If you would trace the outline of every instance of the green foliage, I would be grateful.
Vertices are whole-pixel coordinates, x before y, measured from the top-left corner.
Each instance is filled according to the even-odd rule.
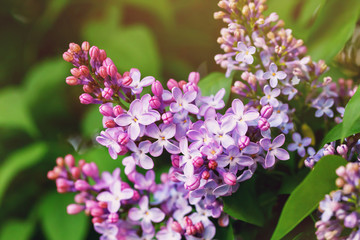
[[[62,240],[66,239],[77,240],[83,240],[87,234],[89,226],[89,219],[83,212],[79,214],[75,215],[68,215],[66,211],[66,206],[71,203],[73,203],[73,195],[69,194],[61,195],[55,192],[46,195],[40,205],[39,212],[42,228],[47,240]]]
[[[256,199],[254,192],[254,185],[252,181],[248,181],[240,184],[239,189],[232,195],[228,197],[223,197],[224,207],[224,212],[225,212],[236,219],[253,224],[259,226],[263,226],[265,219],[263,214],[259,207],[259,204]]]
[[[216,234],[214,239],[225,240],[235,240],[233,230],[233,228],[230,220],[229,226],[225,227],[216,226]]]
[[[0,112],[3,114],[0,114],[0,123],[1,127],[7,127],[20,129],[25,131],[31,135],[34,136],[38,135],[38,130],[35,125],[31,117],[29,110],[27,109],[25,100],[23,97],[23,92],[21,89],[13,87],[9,87],[1,90],[0,93]]]
[[[358,89],[354,95],[352,97],[348,103],[345,109],[345,113],[344,114],[342,128],[341,139],[343,139],[346,137],[360,132],[360,110],[359,112],[360,104],[360,90]]]
[[[7,221],[0,231],[0,240],[7,240],[11,239],[22,240],[29,240],[34,230],[35,224],[34,222],[26,220],[26,221],[22,220],[18,220],[12,219],[8,221]]]
[[[322,141],[322,142],[320,146],[321,147],[325,145],[327,143],[335,141],[341,138],[341,136],[343,129],[343,123],[340,123],[331,129],[326,135]]]
[[[15,176],[23,170],[38,163],[40,161],[41,161],[47,150],[47,146],[43,143],[39,142],[28,146],[15,152],[4,160],[3,164],[0,167],[0,204],[2,199],[2,198],[8,185]]]
[[[288,233],[302,221],[307,216],[313,211],[315,210],[319,203],[324,197],[328,193],[336,188],[335,181],[337,177],[335,171],[339,166],[347,164],[345,160],[338,156],[332,155],[323,157],[315,166],[312,172],[310,172],[307,176],[297,187],[291,194],[284,206],[278,223],[271,239],[275,240],[280,239]]]
[[[102,116],[99,111],[99,105],[92,105],[94,106],[89,106],[89,108],[86,113],[82,121],[81,127],[82,129],[82,134],[87,137],[92,137],[96,134],[97,136],[103,128],[102,123]]]
[[[200,80],[198,85],[201,90],[202,95],[205,96],[215,95],[221,88],[224,88],[226,92],[223,99],[225,103],[226,104],[229,99],[230,95],[231,87],[232,83],[232,79],[228,78],[225,77],[223,73],[217,72],[213,72],[208,75]]]

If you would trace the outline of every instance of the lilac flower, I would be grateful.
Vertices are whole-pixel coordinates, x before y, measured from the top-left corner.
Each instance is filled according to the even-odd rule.
[[[204,204],[209,204],[214,201],[215,201],[216,197],[213,193],[213,190],[219,185],[212,179],[208,181],[203,187],[190,192],[189,196],[189,200],[190,204],[195,204],[199,202],[202,198],[204,195],[204,201],[203,199]]]
[[[187,236],[186,240],[213,240],[214,237],[216,232],[215,226],[211,225],[206,227],[205,226],[205,231],[203,232],[201,237],[198,237],[200,238],[191,235]]]
[[[155,239],[153,238],[154,236],[154,232],[150,233],[145,233],[145,231],[141,237],[140,237],[135,233],[132,234],[127,236],[126,239],[127,240],[151,240]]]
[[[285,134],[281,134],[275,138],[271,144],[271,139],[265,138],[261,139],[260,142],[261,147],[266,151],[268,151],[266,156],[265,159],[265,167],[268,168],[272,167],[275,163],[275,157],[276,157],[280,160],[287,160],[290,158],[289,153],[285,150],[279,147],[283,145],[285,141]]]
[[[109,212],[113,213],[117,212],[120,208],[121,204],[121,200],[124,200],[129,199],[133,197],[134,192],[132,189],[128,188],[122,190],[121,187],[121,182],[119,181],[115,181],[114,183],[110,185],[109,190],[111,191],[105,191],[100,193],[96,198],[98,201],[107,202]]]
[[[198,156],[198,157],[202,157],[201,153],[197,150],[190,150],[188,147],[188,142],[185,136],[180,140],[179,147],[180,145],[180,150],[183,155],[180,159],[180,167],[183,167],[184,174],[189,177],[193,175],[194,171],[193,159]]]
[[[295,132],[294,134],[293,132],[292,138],[294,141],[294,143],[290,143],[288,146],[288,150],[293,151],[297,150],[299,156],[304,157],[306,153],[305,148],[305,147],[309,146],[311,142],[311,138],[307,137],[301,139],[301,135],[300,134]]]
[[[178,147],[169,141],[172,137],[174,137],[176,130],[176,126],[175,124],[171,124],[165,125],[164,124],[160,125],[160,129],[155,125],[157,124],[152,124],[147,127],[146,132],[147,135],[158,140],[153,143],[152,144],[150,148],[150,154],[155,157],[159,156],[162,154],[164,146],[168,152],[172,154],[176,154],[180,153],[179,147]]]
[[[247,166],[251,166],[254,162],[254,161],[250,156],[244,155],[243,154],[243,153],[254,154],[258,152],[260,148],[257,148],[257,151],[253,151],[249,152],[247,151],[247,147],[241,152],[240,152],[238,147],[234,146],[233,146],[226,150],[227,155],[221,155],[218,157],[217,162],[219,167],[225,167],[229,165],[229,171],[236,174],[238,170],[242,168]]]
[[[175,138],[179,141],[185,135],[189,128],[191,122],[187,111],[184,110],[180,112],[175,113],[173,117],[173,123],[177,124],[176,125],[176,131]]]
[[[224,196],[231,195],[233,191],[234,192],[235,192],[239,185],[239,182],[242,182],[247,180],[251,178],[253,174],[253,173],[250,169],[243,171],[243,173],[239,176],[236,178],[236,182],[235,185],[230,185],[225,183],[221,185],[214,189],[213,194],[217,196]]]
[[[141,190],[145,190],[149,191],[155,184],[155,172],[152,170],[146,172],[145,177],[141,174],[139,173],[135,173],[135,183],[134,187],[137,189]]]
[[[142,92],[143,88],[143,87],[150,86],[155,80],[155,78],[151,76],[148,76],[144,78],[140,81],[141,75],[140,71],[138,69],[134,68],[131,68],[129,76],[131,77],[132,81],[132,82],[129,86],[134,94],[139,94]]]
[[[147,141],[140,142],[138,148],[136,145],[133,141],[129,141],[127,145],[128,148],[133,152],[131,155],[135,160],[136,164],[145,169],[152,169],[154,165],[153,161],[150,157],[145,154],[148,153],[151,145],[151,142],[147,140]]]
[[[284,95],[288,95],[288,99],[289,101],[297,94],[298,90],[291,85],[286,85],[283,89],[282,91]]]
[[[324,97],[323,99],[322,97],[320,100],[315,103],[314,107],[318,109],[315,113],[316,118],[317,117],[320,117],[324,115],[325,113],[328,117],[332,118],[334,115],[333,110],[332,112],[331,108],[334,103],[334,99],[330,98],[325,101]]]
[[[140,209],[138,208],[131,208],[129,211],[128,215],[130,220],[135,221],[140,221],[141,219],[141,226],[142,230],[146,233],[150,233],[154,232],[154,227],[151,222],[159,223],[165,218],[165,214],[158,208],[153,208],[149,209],[149,200],[147,196],[143,196],[139,201],[139,205]]]
[[[229,124],[231,126],[227,126],[226,129],[233,129],[235,128],[241,136],[245,135],[248,129],[248,126],[246,122],[254,120],[258,118],[259,117],[259,113],[253,110],[251,110],[244,112],[244,105],[241,100],[237,99],[234,99],[232,103],[232,107],[231,109],[233,113],[229,113],[224,115],[222,119],[222,122],[227,125]]]
[[[224,88],[222,88],[217,92],[215,96],[211,95],[212,96],[205,96],[200,98],[200,100],[202,103],[201,107],[200,108],[199,115],[204,116],[205,112],[210,108],[213,108],[217,110],[220,109],[222,109],[225,105],[223,98],[226,92]]]
[[[120,126],[128,126],[128,131],[129,137],[133,140],[134,140],[140,135],[141,129],[145,126],[150,124],[153,123],[158,120],[156,116],[149,112],[145,112],[149,110],[147,109],[143,109],[143,105],[144,105],[141,100],[136,99],[131,103],[129,111],[116,117],[114,121]]]
[[[96,139],[97,142],[104,146],[108,148],[111,158],[116,159],[117,159],[118,155],[119,152],[120,154],[121,149],[120,144],[116,141],[118,141],[119,134],[123,132],[123,128],[121,127],[114,127],[116,128],[111,128],[104,130],[106,131],[101,131],[101,136],[97,136]]]
[[[285,79],[287,75],[285,72],[281,71],[277,71],[278,69],[277,65],[273,63],[271,63],[269,67],[269,71],[264,73],[263,79],[270,79],[270,85],[273,89],[274,88],[277,86],[279,80]]]
[[[190,148],[194,149],[198,149],[202,146],[208,144],[213,140],[211,135],[207,129],[202,127],[198,131],[196,130],[189,130],[187,133],[188,138],[194,141],[190,144]]]
[[[223,149],[221,145],[220,145],[216,142],[211,142],[207,145],[202,147],[201,149],[201,153],[205,155],[209,160],[213,160],[217,159],[217,157],[221,154]]]
[[[100,238],[100,240],[117,240],[118,227],[115,225],[105,221],[101,223],[95,223],[94,226],[95,231],[102,235]]]
[[[289,130],[293,130],[294,129],[294,125],[291,121],[290,123],[282,123],[279,127],[279,128],[283,133],[288,134],[289,132]]]
[[[233,127],[231,123],[230,125],[230,122],[223,122],[220,127],[218,122],[216,120],[210,119],[205,121],[205,126],[209,132],[215,135],[215,140],[219,143],[225,148],[227,148],[230,146],[235,144],[234,139],[230,136],[226,134],[231,131]]]
[[[174,113],[178,112],[184,109],[189,112],[195,114],[196,114],[200,111],[199,110],[194,104],[191,104],[195,99],[197,95],[197,92],[193,91],[191,91],[187,92],[183,95],[181,90],[178,88],[176,87],[172,89],[173,98],[175,99],[175,102],[171,103],[170,106],[170,111]]]
[[[324,221],[328,221],[332,217],[334,212],[336,212],[337,209],[340,208],[339,202],[341,199],[342,193],[339,189],[339,191],[336,191],[331,197],[328,195],[326,195],[324,200],[320,202],[319,207],[323,212],[321,216],[321,220]]]
[[[107,188],[113,183],[116,181],[120,181],[120,168],[116,168],[111,175],[109,172],[105,171],[101,174],[101,178],[94,186],[95,189],[98,190],[102,189]]]
[[[248,64],[252,64],[254,60],[254,59],[252,55],[253,54],[256,52],[256,48],[252,46],[248,47],[243,43],[242,42],[238,42],[237,48],[234,49],[239,51],[239,53],[235,56],[236,61],[240,62],[244,62]]]
[[[280,89],[276,88],[272,90],[271,89],[269,85],[265,85],[263,91],[266,94],[260,100],[260,104],[263,105],[269,104],[268,103],[274,107],[277,107],[279,104],[278,100],[275,98],[280,95]]]
[[[172,230],[172,226],[173,220],[174,219],[170,218],[167,223],[166,226],[166,228],[162,228],[161,230],[157,232],[156,237],[159,240],[181,240],[181,235],[178,233]]]

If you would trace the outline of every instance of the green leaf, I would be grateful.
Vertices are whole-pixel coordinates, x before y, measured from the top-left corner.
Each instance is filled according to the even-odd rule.
[[[360,110],[359,112],[360,104],[360,92],[359,87],[358,89],[354,95],[352,96],[345,109],[345,113],[344,114],[342,128],[341,139],[345,139],[344,138],[357,133],[360,132]]]
[[[199,86],[201,90],[202,96],[207,96],[214,95],[222,88],[224,88],[226,92],[223,98],[225,105],[229,99],[230,95],[230,91],[232,84],[232,79],[228,78],[226,78],[224,73],[217,72],[213,72],[208,75],[200,80],[198,86]]]
[[[217,226],[216,229],[216,234],[214,239],[223,240],[234,240],[234,234],[231,221],[227,227],[223,227]]]
[[[228,197],[223,197],[224,207],[224,212],[228,214],[236,219],[253,224],[259,226],[264,226],[264,216],[260,209],[255,196],[253,192],[253,186],[251,182],[248,181],[241,184],[238,190],[232,195]]]
[[[102,118],[103,118],[99,111],[99,105],[93,105],[88,109],[82,121],[81,126],[82,130],[82,134],[87,137],[94,137],[94,135],[99,135],[100,131],[103,130],[102,122]]]
[[[141,72],[143,77],[150,75],[160,78],[161,68],[161,63],[157,46],[153,35],[146,26],[136,25],[128,27],[117,26],[119,8],[108,8],[109,14],[106,14],[107,18],[99,21],[89,23],[84,29],[83,34],[83,38],[88,40],[90,43],[106,50],[107,54],[114,62],[120,72],[128,71],[132,68],[138,68]]]
[[[340,166],[346,164],[346,160],[338,156],[332,155],[323,157],[315,166],[314,168],[296,189],[292,193],[285,204],[278,223],[271,239],[275,240],[280,239],[288,233],[302,221],[307,216],[313,211],[315,210],[319,203],[324,197],[328,193],[336,188],[335,181],[337,177],[335,170]]]
[[[0,112],[3,114],[0,114],[0,123],[1,127],[6,127],[23,129],[27,132],[32,136],[38,136],[38,130],[35,125],[29,111],[26,106],[25,100],[23,97],[23,92],[21,89],[12,87],[1,89],[0,94]]]
[[[306,44],[309,50],[308,53],[314,60],[318,60],[323,59],[327,61],[331,60],[344,46],[347,41],[352,35],[359,15],[360,5],[360,1],[356,0],[348,0],[344,1],[332,0],[327,0],[320,12],[313,26],[312,26],[308,40]]]
[[[322,147],[327,143],[335,141],[341,139],[341,135],[343,130],[343,123],[340,123],[331,129],[326,135],[322,141],[320,147]]]
[[[11,220],[5,221],[4,225],[1,229],[0,234],[0,240],[7,240],[11,239],[22,240],[26,240],[31,239],[31,236],[34,230],[35,224],[35,222],[27,220],[29,221],[12,219]]]
[[[73,197],[75,196],[72,194],[59,194],[54,192],[47,195],[41,203],[39,210],[40,214],[41,223],[43,231],[47,239],[52,240],[62,240],[66,239],[77,240],[81,240],[85,239],[88,231],[89,224],[89,220],[87,216],[82,212],[76,215],[68,215],[66,211],[67,204],[74,203]]]
[[[17,151],[4,160],[3,164],[0,167],[0,205],[4,193],[8,185],[11,181],[18,173],[27,168],[34,165],[40,161],[44,156],[48,147],[43,143],[37,143],[28,146]]]

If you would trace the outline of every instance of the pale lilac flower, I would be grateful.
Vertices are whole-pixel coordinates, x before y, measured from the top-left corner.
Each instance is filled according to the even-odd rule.
[[[271,144],[271,139],[267,138],[264,138],[260,140],[260,144],[262,148],[266,151],[268,151],[266,156],[265,159],[265,167],[268,168],[272,167],[275,163],[275,157],[276,157],[280,160],[288,160],[290,157],[289,153],[285,150],[281,148],[280,147],[284,144],[285,140],[285,134],[281,134],[275,138]]]
[[[212,96],[205,96],[200,98],[200,100],[202,103],[201,107],[200,108],[199,115],[204,116],[205,112],[210,108],[213,108],[217,110],[220,109],[222,109],[225,105],[223,98],[225,94],[226,90],[223,88],[217,92],[215,96],[211,95]]]
[[[330,98],[325,101],[325,98],[322,98],[316,102],[314,106],[314,107],[318,109],[315,113],[316,118],[317,117],[320,117],[324,115],[325,113],[328,117],[332,118],[334,115],[333,110],[332,112],[331,108],[334,103],[334,99]]]
[[[239,183],[247,180],[251,178],[253,174],[253,173],[250,169],[243,171],[241,175],[236,178],[236,182],[235,185],[230,185],[225,183],[219,186],[214,189],[213,194],[217,196],[224,196],[231,195],[233,191],[234,193],[238,187]]]
[[[202,127],[198,130],[189,130],[187,133],[187,135],[189,139],[193,140],[194,141],[190,144],[190,148],[194,149],[198,149],[202,146],[208,144],[212,141],[213,141],[212,137],[208,130],[205,128]]]
[[[215,140],[219,143],[225,148],[227,148],[230,146],[235,144],[234,140],[231,136],[227,135],[232,129],[233,128],[232,124],[229,123],[231,122],[223,122],[221,125],[221,127],[217,121],[213,119],[210,119],[205,121],[205,126],[209,132],[215,135]]]
[[[151,137],[158,140],[153,143],[152,144],[150,148],[150,154],[155,157],[159,156],[162,154],[164,146],[168,152],[172,154],[176,154],[180,153],[179,147],[170,142],[169,139],[173,138],[175,136],[176,130],[176,125],[174,124],[170,124],[166,125],[164,124],[160,125],[160,129],[155,125],[157,124],[150,124],[146,129],[146,134]]]
[[[201,149],[201,153],[205,155],[209,160],[214,160],[222,153],[223,147],[216,142],[210,142],[209,144],[202,147]]]
[[[172,227],[172,223],[174,222],[172,218],[170,218],[167,223],[166,225],[166,229],[165,227],[158,231],[156,235],[156,239],[161,240],[181,240],[181,236],[180,233],[173,231],[171,225]]]
[[[252,64],[254,60],[253,56],[251,55],[254,54],[256,52],[256,48],[252,46],[248,47],[243,43],[242,42],[238,42],[237,48],[234,49],[240,52],[235,56],[236,61],[240,62],[244,62],[248,64]]]
[[[297,153],[300,155],[298,156],[304,157],[306,153],[305,148],[305,147],[309,146],[311,142],[311,138],[307,137],[306,137],[302,139],[300,134],[296,132],[294,134],[293,132],[292,138],[294,142],[295,143],[290,143],[288,146],[288,150],[293,151],[297,150]]]
[[[142,91],[144,86],[145,87],[150,86],[155,80],[155,78],[151,76],[148,76],[140,80],[141,78],[141,74],[139,70],[135,68],[132,68],[130,71],[129,77],[131,77],[132,81],[132,82],[129,86],[134,94],[140,94]]]
[[[94,223],[94,227],[95,231],[102,235],[100,238],[100,240],[117,240],[118,227],[115,225],[105,221],[101,223]]]
[[[259,148],[255,151],[247,152],[247,147],[242,151],[240,152],[238,147],[234,146],[233,146],[228,149],[227,148],[226,154],[220,155],[217,160],[218,166],[219,167],[225,167],[229,165],[229,171],[236,174],[238,170],[251,165],[254,164],[254,160],[249,156],[243,154],[243,153],[254,154],[258,152]],[[248,148],[251,149],[253,148]]]
[[[147,141],[140,142],[138,148],[136,145],[133,141],[129,141],[127,145],[126,146],[133,152],[131,155],[135,160],[136,164],[145,169],[152,169],[154,165],[153,161],[150,157],[145,154],[148,153],[151,145],[151,143],[148,139]]]
[[[198,107],[190,103],[192,102],[196,99],[197,93],[196,91],[191,91],[187,92],[183,95],[181,90],[178,88],[176,87],[172,89],[172,93],[173,97],[175,100],[175,102],[171,103],[170,106],[170,111],[174,113],[178,112],[184,109],[189,112],[195,114],[197,114],[199,111]]]
[[[154,231],[154,227],[151,222],[159,223],[165,218],[165,214],[158,208],[153,208],[149,209],[149,200],[147,196],[143,196],[139,201],[139,205],[140,209],[138,208],[131,208],[129,211],[128,216],[130,220],[135,221],[137,222],[141,220],[140,224],[142,229],[145,233],[153,233]]]
[[[118,141],[119,134],[123,132],[123,128],[121,127],[114,127],[116,128],[111,128],[104,130],[106,131],[101,131],[101,135],[96,137],[96,141],[102,145],[108,148],[109,153],[112,159],[117,159],[118,155],[119,152],[120,154],[121,149],[120,144],[116,141]]]
[[[293,130],[294,128],[294,124],[292,122],[288,123],[284,123],[286,122],[282,123],[279,127],[279,128],[283,133],[288,134],[290,130]]]
[[[244,105],[241,100],[237,99],[234,99],[232,103],[232,107],[231,109],[233,113],[229,113],[224,115],[222,119],[223,120],[224,124],[228,124],[232,126],[230,127],[226,127],[226,129],[231,128],[229,129],[233,129],[235,128],[238,132],[240,136],[241,136],[245,135],[248,129],[248,125],[249,124],[245,123],[256,119],[259,117],[259,113],[255,110],[251,110],[244,112]]]
[[[325,199],[320,202],[319,207],[323,212],[321,216],[321,220],[325,222],[326,221],[330,220],[336,210],[341,207],[340,206],[338,202],[341,200],[342,192],[339,190],[335,192],[331,197],[328,195],[325,196]]]
[[[145,176],[140,173],[135,173],[135,183],[134,187],[137,189],[141,190],[145,190],[150,191],[155,184],[155,172],[152,170],[150,170],[146,172]]]
[[[143,109],[143,102],[137,99],[131,103],[129,111],[116,117],[114,121],[120,126],[128,126],[128,131],[129,137],[133,140],[134,140],[140,135],[141,129],[145,126],[150,124],[153,123],[158,120],[156,116],[148,111],[148,109]]]
[[[105,191],[100,193],[96,198],[98,201],[107,202],[109,212],[114,213],[118,211],[120,209],[121,205],[121,200],[125,200],[129,199],[133,197],[134,192],[131,188],[121,189],[121,182],[119,181],[115,181],[114,183],[110,185],[109,190],[111,191]]]
[[[281,71],[277,71],[278,69],[277,65],[273,63],[271,63],[269,67],[269,71],[264,73],[263,79],[270,79],[270,85],[273,89],[274,88],[277,86],[279,80],[285,79],[287,75],[285,72]]]
[[[203,232],[201,237],[198,237],[200,238],[191,235],[187,236],[186,240],[213,240],[214,237],[216,232],[215,226],[211,225],[206,227],[205,226],[205,231]]]
[[[269,104],[268,103],[274,107],[277,107],[279,104],[278,100],[275,98],[280,95],[280,89],[276,88],[272,90],[271,89],[269,85],[265,85],[263,91],[266,94],[260,100],[260,104],[263,105]]]
[[[94,189],[98,190],[102,189],[107,188],[113,183],[116,181],[120,181],[120,168],[116,168],[111,175],[108,171],[106,171],[102,172],[101,177],[101,179],[94,185]]]
[[[179,145],[181,153],[184,155],[180,157],[180,167],[183,167],[183,169],[185,176],[191,177],[193,175],[194,171],[193,159],[198,156],[198,157],[202,157],[201,153],[196,149],[192,150],[191,151],[188,147],[188,142],[186,137],[183,137],[180,141]]]
[[[187,111],[183,110],[184,111],[177,112],[173,117],[173,123],[177,124],[176,125],[176,131],[175,138],[179,141],[185,135],[189,128],[191,121],[189,117],[189,115]]]
[[[291,85],[286,85],[283,89],[282,91],[284,95],[288,95],[288,99],[289,101],[297,94],[298,90]]]
[[[154,234],[155,234],[154,232],[150,233],[146,233],[144,232],[140,238],[136,233],[134,233],[130,235],[126,236],[126,240],[153,240],[154,238]]]

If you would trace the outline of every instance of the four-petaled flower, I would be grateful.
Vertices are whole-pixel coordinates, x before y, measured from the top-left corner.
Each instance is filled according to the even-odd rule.
[[[135,68],[132,68],[130,71],[129,77],[131,77],[132,81],[132,82],[129,86],[134,94],[140,94],[142,91],[144,86],[145,87],[150,86],[155,80],[155,78],[151,76],[148,76],[140,80],[141,78],[141,74],[139,70]]]
[[[316,118],[317,117],[320,117],[324,115],[325,113],[328,117],[332,118],[334,115],[333,110],[332,112],[331,108],[334,103],[334,99],[332,98],[328,98],[330,99],[325,100],[325,98],[322,98],[316,102],[314,106],[314,107],[318,109],[315,113]]]
[[[169,139],[173,138],[175,135],[176,129],[176,125],[174,124],[165,125],[165,124],[160,125],[160,129],[155,125],[157,124],[152,124],[147,127],[146,132],[147,135],[158,140],[153,143],[152,144],[150,148],[150,154],[155,157],[159,156],[162,154],[164,146],[168,152],[172,154],[176,154],[180,153],[179,147],[170,142]]]
[[[236,61],[240,62],[244,62],[248,64],[252,64],[254,60],[254,59],[252,55],[253,54],[255,53],[256,49],[254,46],[247,47],[244,43],[240,42],[238,42],[237,48],[234,49],[239,51],[239,53],[235,56]]]
[[[263,105],[269,104],[268,103],[274,107],[277,107],[279,104],[278,100],[275,98],[280,95],[280,89],[276,88],[272,90],[271,89],[269,85],[265,85],[263,91],[266,94],[260,100],[260,104]]]
[[[302,139],[300,134],[295,132],[294,134],[293,132],[292,138],[294,141],[294,143],[290,143],[288,146],[288,150],[293,151],[297,150],[297,153],[302,157],[304,157],[306,153],[305,148],[305,147],[309,146],[311,142],[311,138],[307,137],[306,137]]]
[[[276,157],[280,160],[288,160],[290,157],[288,152],[280,147],[284,144],[285,140],[285,136],[284,134],[280,134],[274,139],[272,143],[271,144],[271,139],[265,138],[261,139],[260,142],[261,147],[266,151],[268,151],[265,160],[264,167],[268,168],[272,167],[275,163],[275,157]]]
[[[176,87],[172,89],[172,94],[175,101],[176,102],[171,103],[170,106],[170,111],[174,113],[178,112],[184,109],[189,112],[195,114],[197,114],[199,111],[198,107],[190,103],[192,102],[196,99],[197,93],[196,91],[189,91],[187,92],[183,95],[181,90],[178,88]]]
[[[270,79],[270,85],[273,89],[274,88],[277,86],[278,82],[278,80],[282,80],[286,78],[287,74],[285,72],[281,71],[277,71],[278,69],[277,65],[273,63],[271,63],[269,67],[269,71],[264,73],[263,78],[266,79]]]

